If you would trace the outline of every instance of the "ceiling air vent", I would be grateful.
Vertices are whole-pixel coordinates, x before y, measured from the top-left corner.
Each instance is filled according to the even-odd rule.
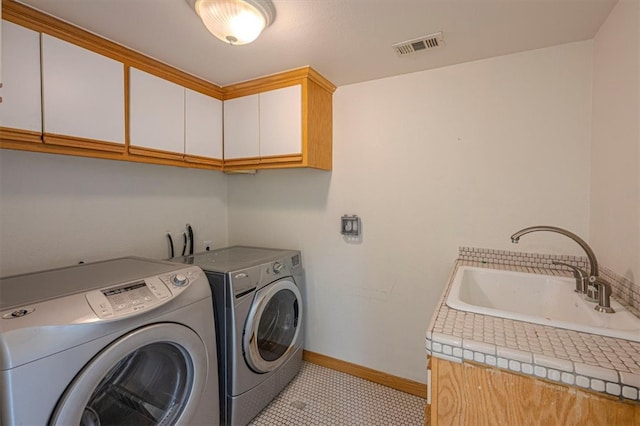
[[[427,50],[444,46],[444,40],[442,32],[437,32],[429,35],[414,39],[393,44],[392,46],[398,55],[398,56],[402,56],[419,52],[425,50]]]

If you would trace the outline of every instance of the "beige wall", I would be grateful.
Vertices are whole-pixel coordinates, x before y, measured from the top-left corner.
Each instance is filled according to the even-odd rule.
[[[425,330],[461,245],[557,253],[582,254],[575,243],[556,234],[541,233],[524,236],[519,246],[512,245],[508,236],[522,227],[540,224],[564,226],[589,240],[589,189],[592,42],[586,41],[385,79],[340,87],[334,95],[334,167],[331,173],[308,170],[263,171],[254,176],[229,176],[229,242],[301,249],[306,270],[306,349],[410,379],[425,382]],[[345,242],[339,234],[340,215],[357,214],[362,217],[363,235],[361,243]]]
[[[211,239],[215,247],[227,246],[227,177],[218,172],[25,152],[0,150],[0,276],[32,271],[109,258],[130,255],[164,258],[168,257],[168,245],[165,234],[169,231],[175,234],[176,246],[182,249],[181,233],[188,222],[194,229],[198,250],[203,250],[202,241]]]
[[[621,0],[600,29],[594,41],[593,111],[591,172],[592,178],[590,232],[594,250],[599,257],[599,261],[617,273],[640,285],[640,3],[635,0]]]

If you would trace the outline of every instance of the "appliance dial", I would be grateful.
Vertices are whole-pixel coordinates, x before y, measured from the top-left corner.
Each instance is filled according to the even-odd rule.
[[[273,272],[276,274],[280,273],[284,267],[280,262],[275,262],[272,267]]]
[[[187,284],[188,282],[188,278],[183,274],[176,274],[171,278],[171,282],[175,285],[179,287],[181,287]]]

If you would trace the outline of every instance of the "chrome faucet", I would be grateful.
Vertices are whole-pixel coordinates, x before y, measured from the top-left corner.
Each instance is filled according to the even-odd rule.
[[[598,265],[595,254],[587,243],[577,235],[569,231],[562,228],[550,226],[534,226],[525,228],[515,233],[511,236],[511,242],[517,244],[521,236],[531,232],[542,231],[546,231],[555,232],[566,236],[570,238],[580,245],[586,253],[590,264],[590,273],[588,278],[589,282],[594,283],[599,274]]]
[[[532,232],[543,231],[555,232],[568,237],[575,241],[586,253],[590,266],[590,270],[587,282],[597,287],[598,293],[598,303],[594,309],[600,312],[611,313],[615,312],[610,305],[611,285],[599,277],[598,263],[595,254],[588,244],[581,238],[575,234],[565,229],[552,226],[532,226],[518,231],[511,236],[511,242],[517,244],[521,236]],[[574,268],[575,275],[578,274]],[[582,286],[579,288],[582,290]]]

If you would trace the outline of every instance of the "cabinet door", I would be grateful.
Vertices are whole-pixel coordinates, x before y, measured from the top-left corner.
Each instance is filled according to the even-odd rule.
[[[94,141],[105,141],[124,145],[125,138],[124,123],[124,64],[45,34],[42,34],[42,81],[45,142],[67,144],[53,137],[47,140],[47,134],[67,136]]]
[[[232,99],[224,102],[224,156],[225,160],[231,159],[248,158],[255,158],[259,157],[259,127],[258,94]]]
[[[185,93],[185,154],[190,155],[215,159],[222,159],[222,101],[186,88]]]
[[[494,425],[638,425],[640,421],[640,405],[620,402],[609,395],[604,396],[581,389],[573,385],[540,380],[536,377],[517,374],[493,367],[486,367],[465,362],[459,363],[433,357],[432,362],[432,401],[430,422],[424,424],[463,425],[471,424]],[[546,401],[551,403],[540,403]]]
[[[301,84],[284,88],[261,93],[259,113],[260,117],[260,156],[265,157],[298,154],[302,154],[302,111]]]
[[[184,154],[184,130],[185,116],[184,87],[131,67],[130,72],[130,142],[132,146],[173,153]],[[146,154],[155,155],[150,152]]]
[[[1,90],[3,100],[0,104],[0,126],[9,129],[18,129],[26,131],[24,135],[15,137],[22,140],[40,142],[42,129],[40,74],[40,34],[31,30],[6,21],[2,21],[1,56],[3,86]]]

